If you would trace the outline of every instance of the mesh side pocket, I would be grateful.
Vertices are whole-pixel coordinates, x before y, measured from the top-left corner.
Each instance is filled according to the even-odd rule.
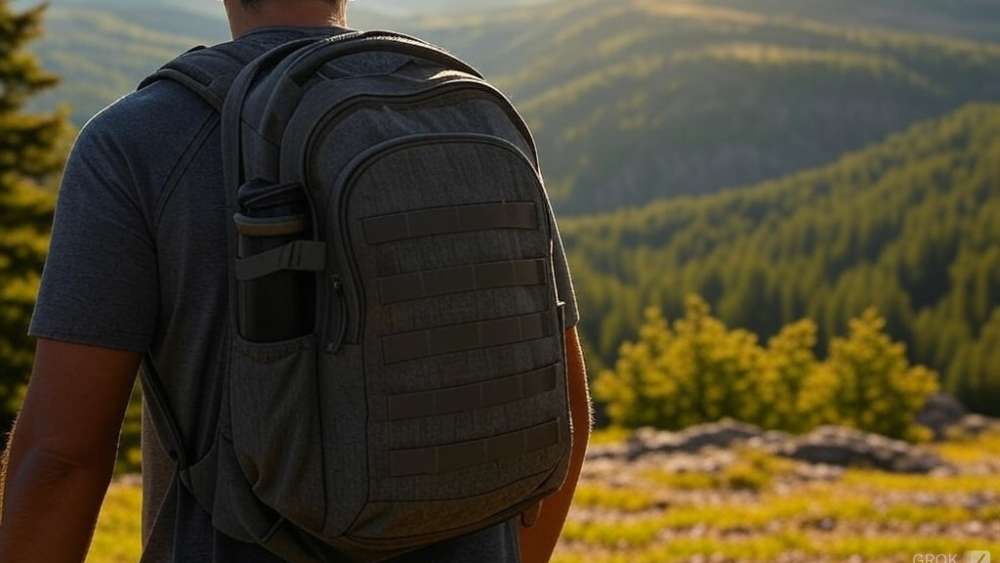
[[[230,377],[233,442],[239,463],[253,491],[262,501],[293,522],[309,530],[322,530],[325,509],[321,439],[321,427],[318,416],[316,374],[316,340],[313,334],[293,340],[270,344],[251,343],[236,337]]]

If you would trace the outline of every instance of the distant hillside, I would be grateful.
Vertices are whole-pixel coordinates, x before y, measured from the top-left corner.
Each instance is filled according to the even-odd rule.
[[[720,6],[778,12],[791,16],[813,18],[837,24],[860,25],[876,25],[900,30],[981,40],[1000,41],[1000,4],[994,0],[881,0],[874,2],[870,0],[797,0],[793,2],[786,0],[704,0],[709,4]]]
[[[138,4],[131,0],[56,0],[46,15],[46,34],[33,48],[42,58],[47,69],[62,77],[64,84],[36,102],[45,107],[63,103],[71,105],[74,120],[79,126],[109,103],[135,89],[140,80],[166,62],[195,45],[204,44],[209,45],[228,40],[230,36],[221,4],[203,2],[199,0],[170,0],[156,5]],[[388,16],[373,16],[361,10],[355,10],[357,26],[366,27],[391,20]],[[35,2],[21,2],[22,7]]]
[[[66,103],[72,107],[74,122],[81,124],[110,102],[133,90],[141,79],[167,61],[195,45],[213,42],[227,33],[223,19],[201,16],[176,10],[155,8],[103,10],[80,7],[56,5],[51,7],[46,17],[47,33],[34,49],[41,55],[47,69],[62,77],[63,84],[38,102],[47,105]]]
[[[581,303],[584,335],[599,358],[610,362],[621,342],[634,337],[646,306],[661,303],[672,317],[680,313],[685,294],[697,293],[707,298],[724,321],[768,337],[783,325],[806,316],[819,322],[823,341],[844,331],[847,320],[873,305],[887,316],[890,333],[907,343],[911,358],[938,369],[969,405],[1000,413],[1000,225],[1000,105],[975,105],[940,120],[918,125],[878,146],[845,157],[832,165],[761,185],[706,197],[657,202],[644,208],[561,222]]]
[[[388,27],[422,35],[471,61],[512,94],[539,137],[549,188],[561,213],[588,213],[642,204],[667,196],[710,193],[729,186],[750,184],[831,162],[845,152],[873,144],[919,120],[942,115],[969,101],[1000,101],[1000,45],[927,35],[928,29],[939,27],[947,34],[957,24],[987,28],[994,11],[985,10],[978,25],[970,10],[947,9],[945,0],[915,0],[909,17],[882,18],[902,0],[873,0],[843,23],[833,23],[832,10],[818,0],[716,0],[736,7],[670,0],[557,0],[543,4],[485,12],[474,11],[493,4],[473,3],[453,15],[398,19],[366,13],[352,5],[352,24],[359,28]],[[133,87],[148,71],[193,44],[224,40],[227,31],[220,17],[192,12],[193,0],[171,0],[154,9],[120,0],[57,0],[49,17],[49,34],[38,48],[48,67],[67,78],[65,85],[46,101],[69,101],[78,123]],[[921,35],[861,27],[857,21],[911,28],[919,20]]]
[[[1000,45],[832,24],[788,15],[777,9],[746,10],[667,0],[633,0],[611,3],[598,0],[567,0],[541,6],[507,11],[492,18],[461,17],[422,20],[428,35],[477,62],[512,93],[538,133],[550,188],[562,212],[584,212],[640,204],[664,196],[709,193],[724,187],[747,184],[830,162],[842,153],[874,143],[920,119],[943,114],[970,100],[1000,100]]]

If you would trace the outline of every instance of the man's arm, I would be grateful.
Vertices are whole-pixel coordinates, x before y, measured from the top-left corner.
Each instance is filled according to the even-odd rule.
[[[39,339],[37,344],[34,368],[26,398],[4,457],[6,480],[0,500],[0,563],[81,563],[86,556],[99,512],[113,472],[120,430],[140,360],[140,354]]]
[[[564,484],[559,490],[544,500],[536,522],[529,527],[520,527],[521,560],[525,563],[545,563],[549,561],[559,538],[573,498],[582,467],[592,425],[592,413],[584,359],[576,327],[566,330],[566,343],[568,363],[569,392],[573,426],[573,445],[568,475]]]

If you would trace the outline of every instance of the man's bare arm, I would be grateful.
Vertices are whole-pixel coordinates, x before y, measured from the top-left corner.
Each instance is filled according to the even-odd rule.
[[[0,563],[79,563],[83,561],[91,541],[97,517],[112,475],[120,430],[140,360],[140,354],[65,343],[42,339],[37,344],[34,368],[26,398],[4,457],[6,472],[4,495],[0,500]]]
[[[566,330],[566,343],[568,363],[569,390],[573,425],[573,445],[568,476],[563,486],[555,493],[544,500],[536,522],[529,527],[521,527],[520,532],[521,556],[523,563],[545,563],[550,560],[566,519],[575,491],[582,467],[592,425],[592,413],[584,359],[576,328]]]

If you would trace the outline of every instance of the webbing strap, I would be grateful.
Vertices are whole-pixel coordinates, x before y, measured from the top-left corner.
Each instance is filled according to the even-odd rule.
[[[318,241],[299,240],[271,250],[245,258],[236,261],[236,278],[241,281],[255,280],[283,270],[304,271],[321,271],[325,269],[326,263],[326,244]]]
[[[488,438],[433,447],[397,450],[390,451],[390,476],[395,477],[429,474],[440,474],[484,464],[498,459],[510,459],[557,444],[561,442],[559,418],[524,429]]]
[[[446,326],[383,337],[382,342],[384,364],[389,364],[443,354],[501,345],[542,338],[551,334],[551,323],[547,322],[545,312],[526,315]]]
[[[478,204],[425,209],[365,219],[363,223],[366,240],[370,244],[380,244],[399,240],[476,231],[500,229],[525,229],[534,230],[538,228],[538,222],[535,202],[499,202],[495,203]]]
[[[185,86],[204,100],[221,114],[224,101],[230,87],[238,73],[260,53],[260,48],[235,42],[209,48],[197,47],[169,62],[139,85],[138,89],[142,89],[160,80],[172,80]]]
[[[536,396],[555,389],[557,378],[562,364],[558,363],[543,368],[488,381],[442,389],[389,396],[389,420],[397,420],[418,418],[476,410],[514,402]]]
[[[389,304],[437,296],[494,288],[542,285],[545,281],[545,259],[498,262],[435,270],[385,277],[378,280],[379,293],[382,304]]]

